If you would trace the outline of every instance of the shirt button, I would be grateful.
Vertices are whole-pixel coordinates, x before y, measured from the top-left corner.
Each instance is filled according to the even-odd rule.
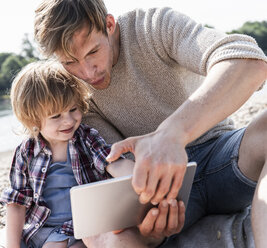
[[[45,167],[44,166],[41,170],[43,174],[44,173],[47,171]]]
[[[34,198],[38,198],[39,195],[36,193],[34,193]]]
[[[40,225],[37,223],[35,225],[36,230],[37,229],[38,229]]]

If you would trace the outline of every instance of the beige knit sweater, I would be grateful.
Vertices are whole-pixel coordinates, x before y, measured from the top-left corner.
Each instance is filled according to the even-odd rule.
[[[90,113],[85,117],[85,122],[98,130],[103,137],[110,143],[131,136],[141,135],[154,131],[160,123],[176,110],[193,92],[201,83],[208,70],[216,63],[225,59],[238,58],[254,58],[267,61],[265,55],[258,47],[254,39],[244,35],[234,35],[228,36],[222,32],[203,27],[184,15],[169,8],[144,10],[138,9],[119,17],[118,21],[120,28],[120,52],[118,62],[113,68],[110,86],[104,90],[92,90],[92,96]],[[225,120],[217,125],[194,142],[194,144],[203,142],[233,128],[233,123],[229,120]]]

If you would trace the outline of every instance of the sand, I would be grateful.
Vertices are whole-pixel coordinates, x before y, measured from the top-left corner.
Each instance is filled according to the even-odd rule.
[[[9,184],[9,170],[12,160],[13,152],[11,151],[9,152],[1,152],[0,155],[0,192],[2,192]],[[0,227],[1,229],[4,225],[5,217],[4,219],[5,213],[5,209],[1,204],[0,207]]]
[[[267,95],[265,94],[261,94],[257,95],[257,94],[251,97],[238,111],[234,113],[231,117],[235,122],[236,129],[247,125],[267,108]],[[11,152],[6,152],[0,153],[0,192],[1,194],[2,190],[8,186],[8,179],[9,169],[11,162],[13,154],[13,151],[9,151]],[[4,207],[0,205],[0,229],[4,227],[5,219],[5,209]]]

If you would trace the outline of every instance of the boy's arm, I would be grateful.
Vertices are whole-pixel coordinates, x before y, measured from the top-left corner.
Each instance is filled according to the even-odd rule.
[[[130,160],[126,159],[120,159],[111,163],[106,167],[106,171],[111,175],[114,177],[118,177],[125,176],[133,174],[134,162]]]
[[[7,239],[6,248],[20,248],[20,247],[22,232],[25,221],[26,208],[27,207],[12,203],[7,205],[7,220],[6,237]]]

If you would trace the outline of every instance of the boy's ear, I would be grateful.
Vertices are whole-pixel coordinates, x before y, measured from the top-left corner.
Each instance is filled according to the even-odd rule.
[[[116,27],[116,23],[114,17],[110,14],[109,13],[106,17],[106,27],[108,35],[112,35],[114,32]]]

